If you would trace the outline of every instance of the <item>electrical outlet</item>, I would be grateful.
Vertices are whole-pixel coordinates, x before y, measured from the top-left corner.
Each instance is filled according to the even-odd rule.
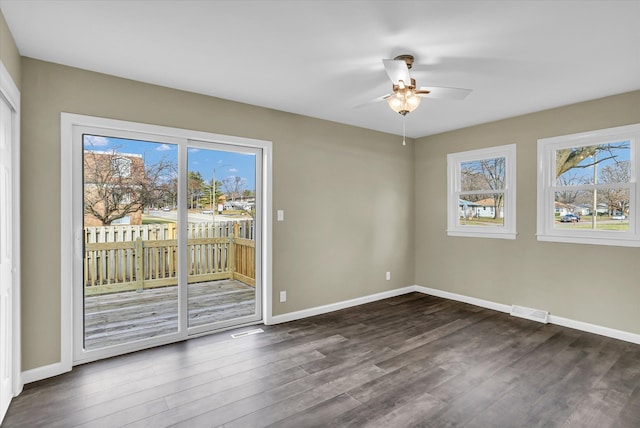
[[[388,282],[391,278],[391,272],[387,271],[389,272],[386,272],[386,279]]]
[[[286,291],[280,291],[280,302],[286,302]]]

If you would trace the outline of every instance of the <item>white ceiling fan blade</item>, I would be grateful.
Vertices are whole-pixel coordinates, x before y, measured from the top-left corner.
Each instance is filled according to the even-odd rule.
[[[353,107],[355,109],[362,108],[370,105],[377,102],[383,101],[390,97],[393,94],[387,94],[373,99],[361,104],[359,104]]]
[[[457,88],[442,87],[434,86],[423,86],[418,89],[418,91],[429,91],[429,94],[419,94],[419,95],[432,98],[436,98],[456,100],[463,100],[473,91],[469,89]]]
[[[411,84],[411,77],[409,73],[409,70],[405,61],[401,60],[384,59],[383,62],[386,71],[389,77],[394,84],[398,84],[401,80],[407,85]]]

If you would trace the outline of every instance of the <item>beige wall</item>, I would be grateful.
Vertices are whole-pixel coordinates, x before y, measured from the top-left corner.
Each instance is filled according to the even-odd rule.
[[[536,171],[537,139],[640,122],[640,91],[628,93],[459,130],[416,140],[415,280],[416,284],[508,305],[514,304],[548,310],[554,315],[634,333],[640,334],[640,249],[540,242],[536,241]],[[451,237],[446,236],[446,157],[449,153],[513,143],[517,144],[517,240],[507,240]]]
[[[16,46],[12,35],[5,20],[4,16],[0,10],[0,59],[7,69],[18,89],[21,89],[21,70],[20,68],[21,60],[19,52]]]
[[[105,117],[273,141],[273,209],[285,209],[285,222],[273,224],[273,271],[274,315],[325,305],[413,284],[413,144],[402,147],[399,137],[123,79],[31,59],[23,57],[22,68],[22,282],[22,315],[23,369],[27,370],[58,362],[60,356],[60,113],[65,112]],[[276,297],[280,290],[286,290],[288,301],[280,304]],[[385,271],[392,271],[392,281],[385,281]]]

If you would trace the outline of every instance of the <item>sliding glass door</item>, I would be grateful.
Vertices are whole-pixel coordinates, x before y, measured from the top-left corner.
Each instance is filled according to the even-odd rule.
[[[246,322],[260,319],[260,290],[256,251],[256,239],[259,235],[256,214],[260,208],[259,197],[260,188],[255,177],[260,177],[260,152],[255,149],[243,148],[226,145],[190,141],[187,158],[187,177],[188,197],[186,201],[188,216],[185,232],[187,236],[189,257],[188,272],[188,328],[200,331],[208,326],[224,327],[240,322]]]
[[[95,127],[77,127],[74,131],[76,166],[80,167],[74,187],[75,204],[82,209],[76,211],[82,233],[75,264],[74,315],[74,362],[84,362],[187,338],[191,335],[261,321],[261,222],[256,220],[262,211],[262,149],[212,141],[201,141]]]
[[[85,133],[83,137],[83,219],[84,241],[83,288],[84,348],[88,350],[103,348],[178,332],[178,281],[180,268],[178,261],[178,227],[176,219],[156,220],[154,213],[158,210],[175,213],[178,155],[177,144],[116,137],[113,133],[100,135]]]

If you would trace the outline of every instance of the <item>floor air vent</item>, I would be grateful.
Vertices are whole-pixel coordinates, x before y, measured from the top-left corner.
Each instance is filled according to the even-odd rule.
[[[247,331],[234,334],[231,335],[231,337],[235,339],[265,332],[261,329],[255,329],[253,330],[249,330]]]
[[[513,305],[510,313],[511,315],[543,323],[548,323],[549,312],[541,310],[528,308],[515,305]]]

